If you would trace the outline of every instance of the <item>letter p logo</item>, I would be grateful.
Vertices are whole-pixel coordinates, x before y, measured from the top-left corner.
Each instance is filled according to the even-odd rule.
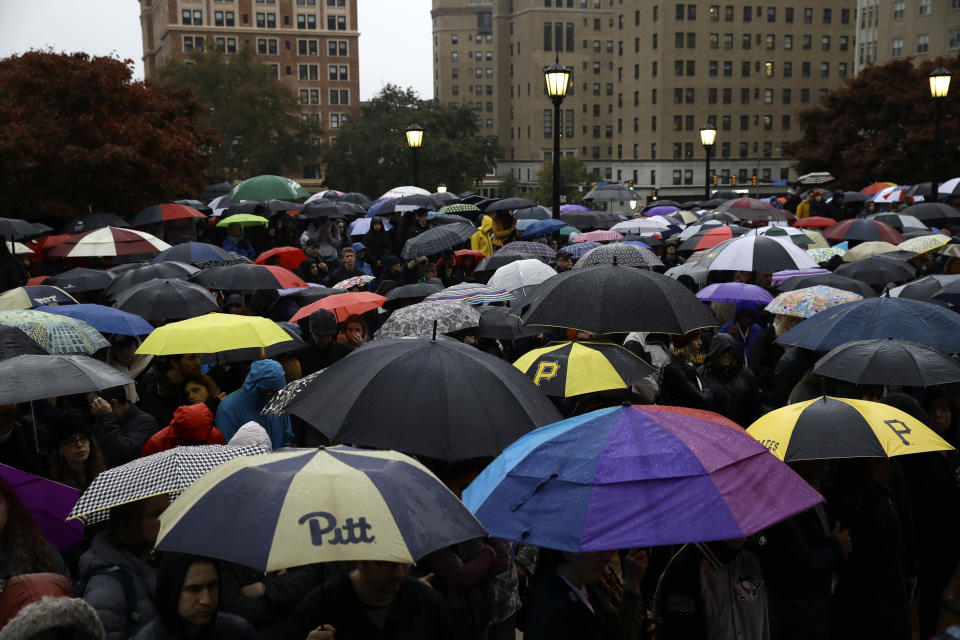
[[[890,420],[885,420],[884,423],[891,428],[894,433],[901,441],[904,445],[908,445],[912,444],[903,436],[911,433],[910,427],[900,420],[892,419]]]
[[[536,385],[540,386],[541,382],[548,381],[553,378],[559,373],[560,367],[559,362],[540,362],[533,380]]]

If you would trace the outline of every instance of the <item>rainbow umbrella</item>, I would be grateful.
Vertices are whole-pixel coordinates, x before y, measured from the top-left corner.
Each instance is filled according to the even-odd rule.
[[[424,302],[461,302],[472,305],[477,305],[492,302],[503,302],[517,299],[514,294],[500,288],[485,285],[469,283],[462,283],[447,288],[425,297]]]

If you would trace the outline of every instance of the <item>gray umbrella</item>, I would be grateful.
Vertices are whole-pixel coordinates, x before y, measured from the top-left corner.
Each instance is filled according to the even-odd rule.
[[[431,228],[408,240],[402,249],[402,257],[407,260],[421,256],[427,256],[439,254],[460,244],[470,239],[478,231],[472,224],[447,224]]]
[[[617,264],[623,266],[640,267],[647,268],[664,265],[660,259],[651,251],[635,245],[617,243],[592,248],[579,259],[574,267],[576,269],[592,266],[610,265]]]
[[[194,317],[218,310],[219,306],[214,296],[202,286],[177,279],[154,279],[140,284],[119,294],[116,302],[120,310],[139,315],[148,321],[152,319],[180,320]]]
[[[857,384],[872,385],[902,385],[916,387],[925,387],[960,382],[960,365],[947,354],[937,348],[924,344],[903,340],[887,338],[848,342],[832,350],[817,361],[813,373]]]
[[[131,379],[105,363],[85,355],[21,355],[0,362],[0,379],[5,380],[0,392],[0,404],[12,404],[37,400],[44,398],[70,395],[106,389],[132,383]]]
[[[637,199],[636,193],[627,187],[617,184],[606,184],[592,190],[583,197],[583,200],[606,201],[627,201]]]
[[[444,334],[479,326],[480,312],[467,304],[459,302],[422,302],[394,311],[387,320],[374,335],[374,339],[419,336],[433,336],[435,321],[437,334]]]

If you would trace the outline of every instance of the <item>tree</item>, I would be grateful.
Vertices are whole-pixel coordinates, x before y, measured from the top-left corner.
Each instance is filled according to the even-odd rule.
[[[299,173],[304,165],[318,164],[323,147],[318,137],[323,133],[318,120],[314,122],[300,117],[299,99],[292,90],[274,77],[270,68],[258,60],[249,45],[236,54],[227,55],[215,50],[192,53],[189,66],[174,60],[157,69],[152,79],[157,86],[189,89],[196,99],[208,107],[204,122],[222,133],[225,144],[212,150],[213,166],[232,178],[244,178],[264,174],[278,174]]]
[[[520,183],[518,179],[511,170],[504,178],[498,190],[500,197],[516,197],[521,195]]]
[[[930,96],[927,76],[938,64],[933,61],[922,61],[916,67],[910,59],[897,59],[883,65],[871,65],[846,82],[846,86],[827,95],[817,107],[800,113],[799,120],[803,133],[800,140],[782,145],[785,152],[798,159],[798,173],[822,170],[830,171],[840,183],[850,188],[857,188],[882,180],[913,184],[931,180],[934,164],[934,103]],[[942,106],[941,134],[943,151],[941,177],[946,179],[960,174],[960,92],[953,88]],[[960,67],[960,57],[942,61],[956,78]]]
[[[582,194],[577,187],[588,182],[585,164],[577,157],[562,157],[560,164],[560,190],[561,196],[566,196],[565,202],[562,198],[561,203],[579,203]],[[534,195],[534,199],[543,206],[552,207],[553,201],[553,162],[546,162],[537,174],[538,182]]]
[[[326,154],[326,182],[339,190],[365,192],[375,197],[394,186],[409,184],[413,179],[412,152],[407,146],[404,129],[415,122],[424,128],[423,142],[419,152],[419,186],[435,191],[437,185],[445,182],[450,192],[461,192],[472,187],[477,179],[489,173],[497,159],[502,157],[502,150],[493,136],[480,136],[476,113],[469,107],[421,100],[414,90],[389,85],[362,107],[360,116],[350,120],[342,128]]]
[[[123,212],[193,194],[206,182],[210,161],[205,151],[220,141],[216,132],[200,124],[201,106],[182,91],[156,91],[143,83],[132,81],[132,61],[86,55],[32,51],[0,60],[0,211],[6,216],[73,216],[91,209]]]

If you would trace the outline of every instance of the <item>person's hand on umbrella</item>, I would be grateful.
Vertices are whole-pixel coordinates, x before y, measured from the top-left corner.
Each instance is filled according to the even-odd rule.
[[[112,412],[112,408],[109,402],[103,398],[98,396],[91,402],[90,408],[93,415],[96,416],[104,415]]]
[[[833,535],[841,546],[844,556],[848,555],[852,550],[852,540],[848,529],[841,526],[840,522],[836,522],[833,529]]]
[[[249,599],[257,599],[265,596],[265,584],[261,581],[245,585],[239,590],[242,596]]]
[[[335,628],[331,625],[324,624],[316,628],[309,633],[306,640],[333,640],[335,636]]]
[[[642,595],[641,586],[641,582],[649,565],[649,559],[646,552],[641,549],[630,549],[626,555],[622,557],[622,571],[624,579],[624,590],[629,590],[639,595]]]

